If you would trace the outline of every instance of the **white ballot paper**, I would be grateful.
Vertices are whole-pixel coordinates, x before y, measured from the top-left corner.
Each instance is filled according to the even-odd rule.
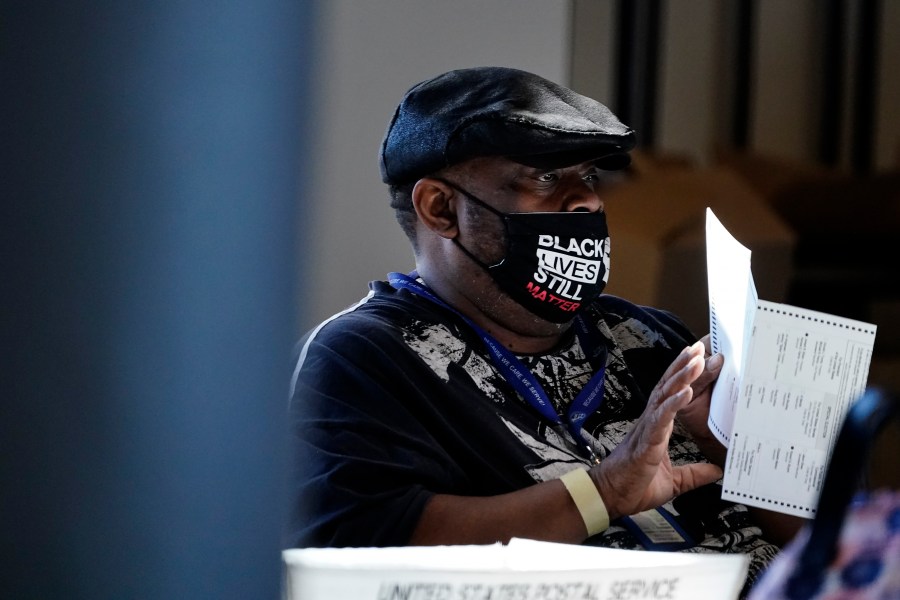
[[[814,517],[830,454],[849,406],[864,393],[876,334],[876,325],[792,306],[758,299],[750,268],[750,251],[734,239],[708,207],[706,228],[711,350],[724,354],[725,364],[713,392],[709,421],[710,429],[728,449],[723,486],[723,499],[808,518]]]
[[[291,549],[283,551],[285,600],[632,600],[650,598],[673,600],[732,600],[737,598],[746,576],[749,558],[743,554],[705,554],[639,551],[553,543],[514,538],[507,544],[420,547]]]

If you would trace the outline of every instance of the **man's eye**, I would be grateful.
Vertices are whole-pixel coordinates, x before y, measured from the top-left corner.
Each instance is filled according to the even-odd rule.
[[[599,183],[601,179],[600,173],[596,171],[592,171],[583,176],[584,181],[592,184]]]
[[[537,177],[538,181],[544,182],[546,183],[555,182],[558,178],[557,174],[552,172],[542,174]]]

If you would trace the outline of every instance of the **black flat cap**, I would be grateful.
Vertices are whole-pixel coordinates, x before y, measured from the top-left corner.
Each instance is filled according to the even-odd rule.
[[[388,184],[410,183],[450,165],[479,156],[503,156],[527,165],[542,168],[557,168],[594,160],[602,168],[612,170],[624,168],[631,162],[628,153],[635,145],[634,132],[624,124],[603,104],[536,75],[521,70],[499,67],[479,67],[451,71],[420,83],[409,90],[398,107],[383,139],[380,155],[381,179]]]

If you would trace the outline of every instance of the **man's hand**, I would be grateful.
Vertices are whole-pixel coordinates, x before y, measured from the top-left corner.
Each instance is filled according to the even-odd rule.
[[[714,384],[718,378],[724,363],[723,357],[720,353],[709,357],[709,334],[700,340],[706,348],[704,370],[698,378],[692,383],[693,399],[678,412],[677,419],[686,429],[708,460],[723,468],[726,456],[726,449],[710,431],[708,424],[711,396]]]
[[[713,375],[707,372],[704,356],[705,346],[701,340],[686,349],[674,360],[652,392],[645,410],[628,436],[601,464],[593,468],[589,472],[603,499],[611,519],[635,514],[661,505],[674,497],[692,489],[714,482],[722,476],[722,469],[715,464],[700,463],[673,467],[668,452],[668,445],[676,415],[694,400],[695,385],[708,406],[709,389],[718,372]]]
[[[668,452],[668,445],[676,415],[689,415],[698,409],[686,410],[694,400],[701,409],[705,401],[708,412],[709,390],[721,367],[704,360],[704,345],[699,342],[685,350],[675,359],[652,392],[646,408],[625,440],[599,465],[588,471],[600,493],[611,519],[634,514],[660,505],[682,493],[718,480],[723,472],[714,464],[705,463],[672,467]],[[435,494],[427,503],[409,543],[413,545],[505,542],[514,536],[558,542],[582,543],[587,535],[584,521],[562,482],[552,480],[501,495],[482,497]]]

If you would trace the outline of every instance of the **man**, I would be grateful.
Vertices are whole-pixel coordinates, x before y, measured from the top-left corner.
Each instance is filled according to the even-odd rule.
[[[622,547],[751,553],[753,574],[776,552],[745,508],[721,501],[718,485],[724,451],[706,427],[710,390],[723,361],[705,354],[705,346],[673,315],[601,293],[609,275],[610,249],[603,199],[605,172],[627,166],[635,135],[601,104],[534,75],[513,69],[489,67],[451,71],[415,86],[405,95],[387,130],[381,150],[381,171],[398,218],[413,247],[417,271],[372,283],[367,298],[317,327],[302,340],[292,382],[291,413],[295,423],[297,472],[290,546],[373,546],[486,543],[518,537]]]

